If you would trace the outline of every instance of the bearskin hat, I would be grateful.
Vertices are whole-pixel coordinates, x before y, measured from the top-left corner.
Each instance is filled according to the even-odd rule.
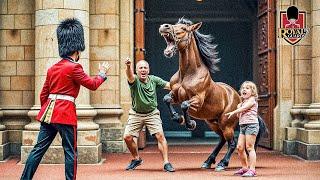
[[[57,30],[57,34],[59,53],[60,57],[64,58],[65,57],[72,55],[75,51],[85,51],[84,32],[83,27],[80,21],[76,19],[72,18],[70,18],[63,20],[58,26]]]
[[[287,16],[288,20],[293,19],[297,20],[298,18],[299,11],[298,10],[295,6],[292,6],[288,8],[287,11]]]

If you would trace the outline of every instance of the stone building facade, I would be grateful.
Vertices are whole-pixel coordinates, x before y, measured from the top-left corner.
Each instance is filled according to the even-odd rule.
[[[0,0],[0,139],[0,161],[11,155],[20,155],[23,163],[26,159],[29,151],[35,143],[40,124],[33,119],[40,108],[39,96],[45,77],[47,68],[59,60],[57,41],[55,31],[58,24],[62,19],[69,17],[76,17],[83,23],[85,32],[86,49],[81,55],[81,62],[86,72],[92,75],[97,74],[97,67],[100,62],[107,61],[112,65],[110,74],[107,81],[94,93],[82,88],[76,102],[79,121],[78,126],[78,146],[80,163],[100,163],[102,152],[124,152],[125,148],[122,137],[128,110],[131,106],[130,95],[125,76],[123,59],[134,56],[134,0]],[[311,30],[309,34],[296,45],[290,45],[282,39],[277,38],[276,47],[276,58],[277,104],[274,110],[274,127],[273,148],[287,154],[298,155],[306,159],[320,159],[320,44],[319,40],[320,26],[320,0],[278,0],[276,6],[277,29],[279,26],[279,10],[286,10],[289,6],[294,5],[307,12],[307,25]],[[63,163],[63,154],[61,145],[61,140],[58,136],[53,143],[43,161],[47,163]]]
[[[275,126],[277,129],[274,142],[276,149],[280,150],[289,155],[296,155],[308,160],[320,160],[320,70],[320,40],[319,36],[320,30],[319,24],[320,24],[319,14],[320,10],[320,0],[297,0],[295,1],[279,1],[278,4],[279,9],[284,10],[293,5],[299,8],[300,11],[305,11],[307,15],[306,26],[311,32],[297,44],[293,46],[286,43],[283,39],[279,39],[277,47],[277,68],[278,104],[275,110]]]

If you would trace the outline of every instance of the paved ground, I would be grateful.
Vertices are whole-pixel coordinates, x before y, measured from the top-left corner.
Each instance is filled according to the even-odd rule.
[[[133,171],[126,171],[124,170],[132,156],[128,153],[118,154],[103,154],[104,161],[100,164],[96,165],[79,165],[77,176],[80,180],[106,179],[110,180],[125,179],[133,180],[147,179],[149,180],[154,179],[193,180],[199,179],[203,180],[208,179],[243,179],[245,178],[233,176],[233,172],[240,167],[240,163],[236,154],[233,155],[228,170],[223,172],[216,172],[212,169],[208,170],[204,170],[199,168],[208,155],[213,147],[206,145],[173,146],[169,147],[169,158],[176,169],[176,173],[167,173],[162,171],[162,166],[161,157],[155,145],[151,145],[144,149],[141,153],[144,163]],[[320,162],[310,162],[294,157],[282,155],[281,153],[259,148],[257,156],[257,172],[258,176],[250,179],[283,179],[288,180],[295,179],[300,180],[305,179],[307,180],[320,179]],[[19,157],[12,157],[4,162],[0,162],[0,179],[10,180],[19,178],[23,169],[23,165],[19,161]],[[36,180],[47,179],[49,180],[64,179],[64,165],[40,165],[34,178]],[[219,161],[226,151],[225,148],[217,158]]]

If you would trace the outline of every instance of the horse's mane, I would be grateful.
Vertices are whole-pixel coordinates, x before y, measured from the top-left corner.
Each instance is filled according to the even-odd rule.
[[[196,42],[197,46],[199,50],[201,58],[206,67],[208,68],[210,72],[214,73],[215,71],[219,71],[219,69],[216,65],[220,60],[221,59],[217,57],[218,53],[216,50],[217,45],[213,44],[213,39],[214,39],[210,34],[208,35],[201,34],[200,32],[196,31],[193,32]],[[190,25],[194,24],[189,20],[182,17],[182,19],[181,17],[177,23],[178,24],[183,24]]]

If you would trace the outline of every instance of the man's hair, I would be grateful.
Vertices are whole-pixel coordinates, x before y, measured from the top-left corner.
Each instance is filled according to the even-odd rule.
[[[143,60],[139,60],[136,64],[136,68],[139,66],[137,65],[143,62],[145,62],[149,67],[149,63],[145,60],[141,59]]]
[[[256,84],[251,81],[247,81],[243,82],[241,86],[240,91],[244,88],[244,86],[248,85],[251,89],[252,91],[252,96],[254,96],[257,100],[258,96],[258,92]]]
[[[80,21],[74,18],[70,18],[63,20],[58,26],[56,31],[57,35],[59,52],[60,57],[64,58],[73,54],[74,52],[79,51],[85,51],[84,32],[83,27]]]

